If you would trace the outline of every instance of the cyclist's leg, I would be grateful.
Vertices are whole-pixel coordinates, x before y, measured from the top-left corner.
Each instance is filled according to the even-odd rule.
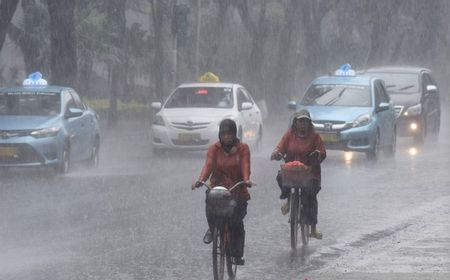
[[[237,204],[233,214],[230,220],[231,245],[231,254],[234,258],[239,259],[243,258],[245,243],[245,232],[243,220],[247,213],[247,201],[242,199],[236,199]]]
[[[301,199],[305,216],[305,223],[310,225],[314,228],[317,223],[318,207],[317,195],[321,188],[320,185],[320,181],[316,179],[313,179],[308,183],[311,184],[308,188],[302,188]]]
[[[278,171],[278,173],[276,177],[276,180],[280,189],[281,193],[280,195],[280,199],[287,199],[290,195],[290,189],[285,187],[284,188],[282,184],[281,171]]]
[[[212,241],[212,234],[214,229],[215,221],[211,212],[207,204],[205,202],[205,214],[207,219],[208,225],[208,229],[205,234],[203,238],[203,242],[207,244],[211,243]]]

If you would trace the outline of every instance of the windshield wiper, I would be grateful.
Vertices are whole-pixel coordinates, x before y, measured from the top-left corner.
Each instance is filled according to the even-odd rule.
[[[343,88],[341,92],[340,90],[340,93],[334,98],[328,102],[323,105],[328,106],[335,104],[340,98],[341,98],[343,94],[346,89],[345,87],[344,90]]]
[[[403,87],[397,90],[401,91],[409,89],[415,86],[413,85],[410,85]]]
[[[389,88],[396,87],[396,85],[386,85],[386,88]]]

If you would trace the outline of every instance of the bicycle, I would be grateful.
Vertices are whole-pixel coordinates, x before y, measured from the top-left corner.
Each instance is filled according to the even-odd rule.
[[[289,167],[285,164],[281,164],[281,174],[283,185],[283,187],[287,187],[291,189],[291,193],[288,198],[288,202],[290,209],[290,216],[289,220],[290,226],[290,232],[291,248],[295,250],[297,248],[298,238],[298,231],[300,227],[302,244],[307,246],[311,232],[311,227],[305,221],[303,205],[301,199],[301,191],[308,187],[308,183],[311,178],[311,175],[309,169],[304,167]]]
[[[207,208],[213,214],[215,223],[213,231],[212,254],[213,270],[214,280],[220,280],[224,279],[224,271],[226,265],[228,277],[233,280],[236,277],[237,265],[233,264],[231,254],[231,238],[229,220],[233,213],[236,205],[236,201],[232,199],[231,190],[246,182],[241,180],[229,189],[221,186],[217,186],[212,188],[205,182],[200,182],[209,189],[206,198]]]

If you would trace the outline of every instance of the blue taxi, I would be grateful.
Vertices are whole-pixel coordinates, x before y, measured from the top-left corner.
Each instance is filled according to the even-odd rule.
[[[78,94],[72,88],[59,86],[48,86],[46,81],[39,72],[31,74],[23,83],[22,87],[0,88],[0,167],[34,167],[41,166],[54,168],[60,173],[68,173],[71,161],[87,160],[92,166],[97,166],[100,146],[99,128],[95,112],[82,102]]]
[[[394,107],[386,90],[383,80],[377,77],[356,75],[350,65],[346,64],[335,71],[334,75],[321,76],[312,81],[301,100],[289,102],[288,107],[296,110],[307,109],[311,114],[315,130],[319,133],[327,148],[337,150],[362,152],[366,153],[367,159],[376,160],[380,150],[383,150],[386,156],[394,156],[396,149],[396,117]]]

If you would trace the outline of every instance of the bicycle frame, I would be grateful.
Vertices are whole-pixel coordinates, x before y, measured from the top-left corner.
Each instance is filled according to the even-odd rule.
[[[301,188],[304,186],[299,186],[297,187],[291,187],[291,194],[288,203],[290,203],[290,219],[289,217],[290,226],[291,248],[295,250],[297,246],[298,236],[298,229],[300,228],[301,232],[301,236],[303,245],[307,245],[309,241],[310,229],[310,225],[306,225],[303,215],[303,205],[301,199]]]
[[[235,278],[237,269],[237,265],[232,264],[231,257],[231,235],[229,229],[229,217],[221,217],[215,219],[213,234],[212,254],[213,270],[214,280],[220,280],[224,279],[225,265],[227,268],[227,272],[230,279]],[[235,188],[246,182],[240,181],[233,186],[227,191],[231,192]],[[209,190],[213,190],[207,183],[202,181],[201,183],[206,186]]]

